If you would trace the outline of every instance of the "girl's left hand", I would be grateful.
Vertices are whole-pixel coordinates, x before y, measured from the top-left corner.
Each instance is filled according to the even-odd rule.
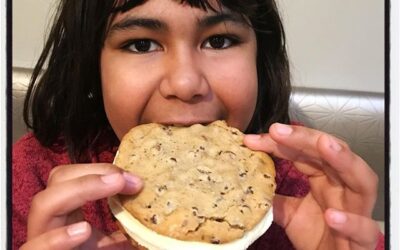
[[[290,160],[298,170],[308,176],[310,191],[305,197],[299,198],[276,195],[273,203],[274,221],[284,228],[289,238],[296,249],[357,249],[375,249],[379,236],[379,226],[371,217],[377,195],[377,189],[378,177],[366,163],[366,162],[350,150],[346,143],[328,134],[301,126],[293,126],[275,123],[270,127],[269,134],[255,135],[247,135],[243,142],[250,148],[267,152],[279,158]]]

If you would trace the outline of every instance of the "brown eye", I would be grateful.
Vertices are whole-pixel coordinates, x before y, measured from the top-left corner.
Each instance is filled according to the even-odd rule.
[[[146,53],[154,51],[161,50],[161,48],[159,44],[149,39],[142,39],[138,40],[135,40],[133,41],[125,47],[130,51],[131,51],[135,53]]]
[[[239,40],[235,38],[227,36],[228,35],[216,35],[208,38],[205,42],[203,46],[204,48],[213,49],[223,49],[228,48],[240,42],[239,41]]]
[[[211,47],[213,48],[217,48],[219,49],[224,47],[226,38],[219,36],[215,36],[217,37],[211,37],[209,41]]]
[[[150,41],[148,40],[139,40],[141,41],[137,41],[134,45],[135,49],[140,52],[146,52],[150,49],[151,45]]]

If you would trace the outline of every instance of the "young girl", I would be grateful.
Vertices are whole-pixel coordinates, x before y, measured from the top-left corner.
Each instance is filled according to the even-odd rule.
[[[13,249],[30,249],[131,249],[127,239],[119,232],[107,205],[106,198],[118,193],[133,194],[139,192],[144,183],[138,177],[120,170],[111,164],[120,139],[131,128],[139,124],[153,122],[188,126],[195,123],[205,124],[221,119],[247,133],[244,143],[252,149],[265,151],[275,157],[277,176],[277,194],[274,200],[274,223],[267,232],[249,248],[258,249],[383,249],[383,238],[371,216],[376,198],[377,177],[362,159],[353,153],[344,142],[327,134],[300,126],[289,125],[288,102],[290,93],[289,72],[282,26],[274,0],[210,0],[186,0],[181,1],[165,0],[130,1],[106,0],[61,0],[52,30],[34,72],[25,103],[24,119],[33,132],[23,137],[13,148]],[[41,73],[45,62],[49,66]]]

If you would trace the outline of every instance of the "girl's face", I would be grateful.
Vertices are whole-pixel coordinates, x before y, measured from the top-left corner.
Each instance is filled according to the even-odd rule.
[[[206,124],[219,119],[226,120],[229,125],[243,130],[247,128],[254,112],[257,98],[256,41],[255,33],[241,16],[225,9],[220,12],[206,11],[170,0],[151,0],[124,13],[119,13],[112,22],[101,55],[102,90],[106,114],[112,127],[120,139],[131,128],[140,124],[154,122],[165,124],[188,125],[196,123]]]

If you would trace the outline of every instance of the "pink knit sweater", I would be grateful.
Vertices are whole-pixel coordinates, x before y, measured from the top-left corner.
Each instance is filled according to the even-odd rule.
[[[30,205],[33,196],[40,191],[46,188],[48,176],[51,169],[58,165],[71,163],[62,140],[50,148],[44,147],[40,144],[33,134],[29,133],[22,138],[13,146],[12,167],[12,249],[17,249],[26,241],[27,227],[27,218]],[[277,193],[282,194],[300,197],[306,195],[309,190],[309,186],[306,178],[294,168],[290,162],[282,160],[275,159],[276,168],[277,174],[276,178],[277,186]],[[87,203],[82,209],[85,219],[93,226],[106,233],[110,233],[118,229],[107,204],[106,199],[102,199],[97,201]],[[273,223],[269,230],[252,245],[249,249],[257,250],[278,249],[294,249],[282,228]],[[107,142],[115,138],[104,138],[104,143],[100,143],[96,150],[91,151],[92,158],[90,162],[95,163],[104,162],[108,163],[112,162],[116,151],[116,146],[107,146]],[[377,249],[384,249],[383,235]]]

